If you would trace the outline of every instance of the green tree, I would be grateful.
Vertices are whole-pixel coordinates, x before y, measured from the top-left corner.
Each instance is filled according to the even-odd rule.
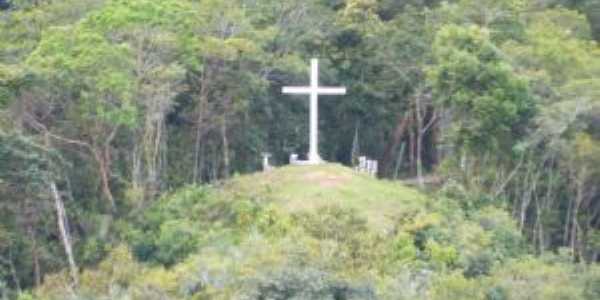
[[[61,106],[66,118],[70,121],[69,128],[60,127],[54,129],[51,124],[44,124],[44,120],[39,120],[30,112],[29,121],[32,127],[44,133],[49,132],[50,136],[61,142],[81,147],[90,152],[98,166],[102,191],[112,210],[116,211],[117,205],[110,187],[112,156],[112,143],[120,128],[134,126],[137,120],[137,109],[132,100],[133,77],[131,71],[133,60],[130,50],[126,45],[113,45],[102,34],[92,30],[84,25],[77,26],[58,27],[50,29],[26,62],[44,82],[43,89],[34,90],[34,94],[38,92],[36,96],[44,98],[48,101],[57,101],[57,105]],[[62,133],[66,128],[75,134]],[[33,105],[35,100],[31,99]]]
[[[510,65],[503,60],[498,49],[490,40],[489,30],[475,26],[464,27],[448,25],[439,30],[433,46],[436,64],[431,67],[429,75],[434,84],[435,92],[442,104],[448,106],[452,111],[455,122],[453,138],[459,149],[463,146],[467,151],[482,152],[498,149],[510,150],[522,134],[535,108],[534,102],[525,79],[515,75]]]

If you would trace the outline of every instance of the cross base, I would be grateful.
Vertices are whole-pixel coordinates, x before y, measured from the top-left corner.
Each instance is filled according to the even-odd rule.
[[[315,165],[319,165],[325,163],[325,161],[318,155],[319,154],[315,155],[308,154],[308,160],[298,160],[298,155],[296,154],[291,154],[290,157],[290,164],[293,165],[304,166]]]
[[[308,166],[319,165],[323,163],[323,161],[317,161],[303,160],[300,160],[293,162],[292,165],[301,166]]]

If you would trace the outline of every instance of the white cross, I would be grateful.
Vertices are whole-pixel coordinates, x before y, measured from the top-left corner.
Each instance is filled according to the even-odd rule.
[[[322,161],[318,151],[318,95],[346,95],[346,87],[319,87],[319,72],[318,59],[311,59],[311,75],[310,86],[296,87],[283,87],[282,93],[287,94],[306,94],[310,95],[310,132],[308,162],[312,164],[317,164]]]

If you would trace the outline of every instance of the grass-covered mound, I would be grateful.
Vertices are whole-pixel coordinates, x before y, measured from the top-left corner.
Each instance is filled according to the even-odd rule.
[[[303,167],[286,167],[270,172],[238,177],[226,183],[223,189],[228,194],[238,198],[260,199],[269,200],[280,209],[287,213],[314,212],[324,207],[338,206],[344,209],[355,210],[358,217],[365,219],[373,230],[392,230],[397,219],[408,211],[412,211],[424,205],[427,199],[424,195],[415,190],[396,183],[376,180],[365,174],[359,174],[349,168],[333,164]]]
[[[216,187],[188,187],[167,195],[129,221],[114,224],[121,237],[98,264],[82,270],[77,289],[66,287],[66,273],[46,278],[44,286],[36,290],[33,299],[374,299],[599,299],[600,274],[583,266],[570,264],[564,256],[556,255],[533,258],[527,253],[527,247],[510,216],[493,206],[464,211],[457,200],[438,195],[428,196],[395,182],[380,181],[337,165],[325,165],[316,167],[284,167],[271,172],[237,177]]]

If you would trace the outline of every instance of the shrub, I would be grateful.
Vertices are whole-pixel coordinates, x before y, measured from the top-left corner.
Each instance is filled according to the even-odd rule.
[[[417,253],[417,249],[414,244],[414,240],[411,235],[405,232],[399,232],[394,239],[392,243],[392,247],[390,257],[393,260],[403,262],[411,261],[416,259]]]
[[[465,300],[482,299],[483,294],[479,287],[479,283],[474,280],[464,278],[460,273],[454,273],[444,276],[438,279],[432,290],[432,299],[440,299]]]
[[[495,260],[492,254],[488,251],[483,252],[476,255],[468,257],[466,269],[464,270],[463,275],[468,278],[472,278],[481,276],[485,276],[489,275],[494,264]]]
[[[308,268],[300,268],[288,267],[283,269],[268,273],[259,278],[252,280],[248,283],[244,293],[240,298],[246,300],[272,299],[273,300],[299,300],[303,299],[324,300],[334,299],[345,300],[363,300],[376,299],[376,295],[373,288],[368,285],[354,285],[348,282],[337,280],[327,273],[322,271]]]
[[[584,288],[583,295],[586,300],[593,300],[600,299],[600,269],[595,269],[588,274],[584,280]]]
[[[196,249],[198,242],[197,231],[195,231],[194,225],[190,222],[186,220],[172,220],[162,224],[156,240],[155,241],[156,250],[155,255],[156,260],[166,266],[170,266],[184,259],[185,258]]]
[[[446,266],[451,266],[455,264],[458,258],[458,253],[454,247],[450,246],[444,246],[440,244],[433,240],[429,240],[426,244],[426,249],[425,251],[430,260],[436,265],[445,267]]]
[[[487,292],[485,298],[487,300],[508,300],[508,294],[506,290],[502,287],[498,286],[497,286],[490,288]]]

